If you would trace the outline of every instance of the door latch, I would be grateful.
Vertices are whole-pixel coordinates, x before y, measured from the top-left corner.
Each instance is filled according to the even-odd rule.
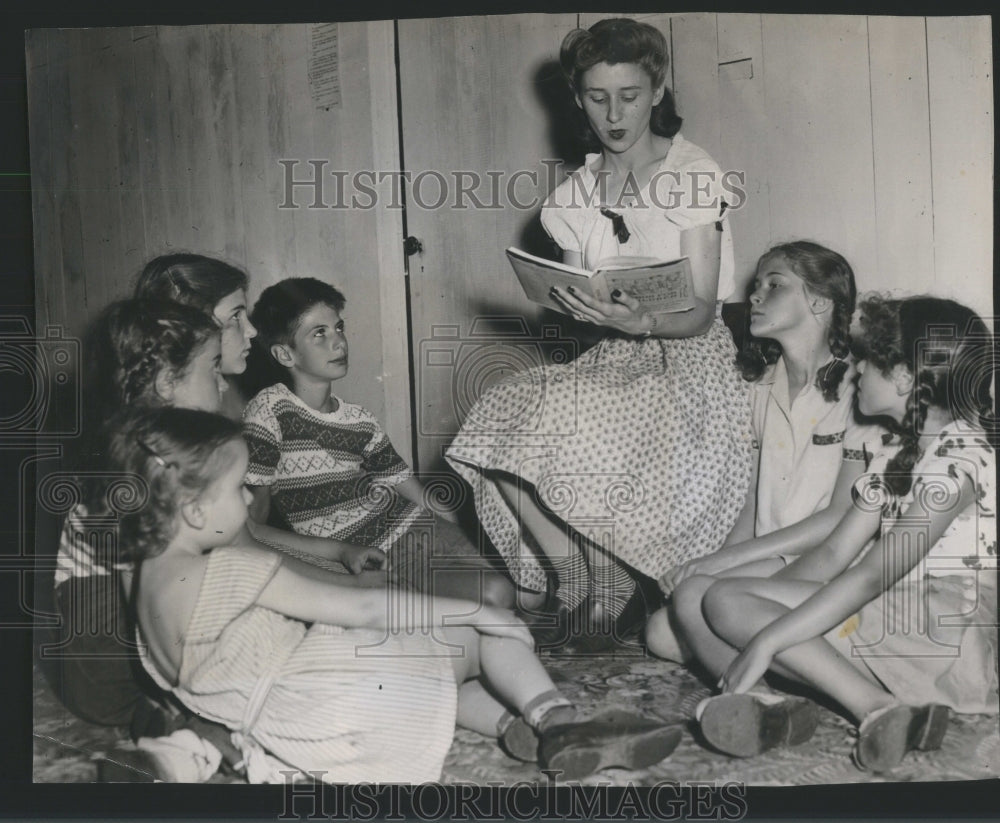
[[[407,257],[423,252],[423,247],[421,241],[417,238],[413,236],[407,236],[404,240],[404,251]]]

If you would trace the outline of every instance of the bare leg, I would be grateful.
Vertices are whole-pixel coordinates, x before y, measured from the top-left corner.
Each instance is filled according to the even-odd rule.
[[[544,606],[547,599],[547,592],[538,592],[523,588],[518,588],[515,593],[516,605],[525,612],[532,613],[540,611]]]
[[[508,609],[513,607],[515,600],[515,587],[502,573],[488,569],[479,568],[466,570],[440,570],[434,573],[433,596],[458,598]]]
[[[434,521],[434,561],[442,567],[442,571],[435,574],[435,587],[444,586],[436,594],[468,599],[504,608],[513,608],[515,601],[515,587],[507,576],[493,569],[483,556],[482,551],[457,524],[436,517]]]
[[[720,675],[732,658],[733,648],[720,640],[706,623],[702,608],[702,597],[715,580],[725,577],[768,577],[784,566],[783,561],[777,558],[771,558],[735,567],[717,576],[695,576],[684,580],[673,593],[669,605],[652,616],[647,626],[646,635],[648,648],[656,655],[677,662],[688,662],[692,656],[691,646],[699,649],[698,658],[712,671],[719,669]]]
[[[658,657],[677,663],[688,663],[694,656],[682,638],[682,632],[675,624],[676,618],[669,607],[665,606],[653,613],[647,622],[645,630],[645,639],[648,650]]]
[[[419,522],[410,528],[388,551],[389,578],[396,585],[444,597],[451,597],[511,609],[515,599],[515,588],[507,576],[495,570],[458,525],[436,517],[432,523]]]
[[[489,693],[478,679],[464,681],[458,688],[457,724],[462,727],[492,738],[497,737],[497,727],[500,720],[507,712],[506,708],[494,697]]]
[[[576,544],[577,537],[568,525],[541,506],[531,486],[518,478],[504,473],[495,473],[493,477],[502,496],[520,521],[522,529],[526,530],[555,570],[559,580],[558,596],[571,610],[585,599],[589,590],[590,580],[585,558]]]
[[[465,627],[453,627],[444,629],[444,638],[449,643],[463,645],[465,654],[450,658],[461,698],[470,697],[481,706],[487,705],[478,689],[466,693],[460,688],[468,679],[481,678],[498,697],[493,699],[502,712],[502,703],[506,703],[521,713],[528,704],[540,695],[558,690],[532,649],[518,640],[485,635]],[[474,706],[459,709],[459,717],[465,719]],[[500,718],[497,712],[491,732],[484,732],[495,736],[495,721]],[[480,731],[478,722],[474,729]]]
[[[811,581],[734,578],[714,584],[704,597],[704,610],[707,624],[716,635],[733,649],[731,659],[735,657],[735,650],[744,648],[758,631],[800,604],[823,585]],[[821,636],[787,649],[775,657],[772,669],[812,687],[836,700],[859,722],[871,712],[891,703],[894,699],[874,678],[852,664]],[[724,670],[715,665],[712,673],[721,675]]]
[[[714,577],[695,575],[684,580],[673,592],[669,606],[672,622],[666,615],[653,627],[660,633],[665,623],[668,632],[672,623],[677,629],[679,643],[687,647],[712,675],[719,677],[740,651],[720,637],[706,621],[703,611],[703,600],[706,593],[717,581]],[[665,634],[656,638],[654,646],[647,628],[647,641],[654,653],[669,652],[671,648],[670,637]]]

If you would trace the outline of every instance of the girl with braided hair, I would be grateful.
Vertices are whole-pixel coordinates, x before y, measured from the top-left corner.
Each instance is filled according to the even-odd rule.
[[[888,418],[897,440],[874,457],[868,473],[855,484],[855,502],[827,538],[769,578],[734,577],[714,582],[702,598],[704,620],[680,626],[699,660],[717,680],[723,694],[705,701],[696,712],[705,739],[728,754],[747,756],[776,745],[807,740],[816,724],[815,705],[808,700],[777,695],[763,687],[761,677],[770,670],[805,684],[836,701],[860,726],[854,758],[859,766],[879,773],[895,768],[909,750],[938,748],[946,731],[949,713],[998,713],[995,485],[995,459],[990,440],[996,429],[989,389],[995,366],[991,334],[975,312],[951,300],[929,297],[892,300],[875,297],[862,302],[858,341],[858,406],[864,414]]]
[[[226,385],[220,370],[222,356],[219,326],[199,309],[171,301],[134,299],[115,302],[103,311],[89,334],[90,372],[85,384],[88,395],[87,445],[76,457],[80,500],[66,514],[60,538],[55,576],[55,602],[67,631],[56,660],[58,681],[56,690],[64,704],[77,716],[99,725],[129,725],[133,738],[149,741],[145,753],[125,743],[98,765],[99,780],[207,780],[229,745],[226,729],[179,717],[172,737],[166,737],[168,714],[155,706],[159,691],[137,664],[130,618],[122,598],[131,565],[117,555],[113,528],[117,518],[112,491],[120,479],[99,470],[105,465],[106,429],[102,424],[121,408],[173,406],[218,411]]]
[[[92,337],[94,360],[99,366],[87,384],[88,394],[93,391],[93,406],[99,407],[102,421],[122,407],[174,405],[217,412],[226,386],[220,372],[221,350],[219,328],[199,310],[176,303],[134,299],[113,303],[99,315]],[[97,477],[84,484],[82,504],[69,512],[58,555],[55,579],[58,594],[61,584],[95,575],[103,576],[116,564],[108,558],[97,558],[91,546],[73,537],[85,533],[82,522],[90,508],[96,513],[103,508],[106,478]],[[87,432],[91,445],[78,460],[81,470],[91,473],[102,461],[104,433]],[[80,705],[78,714],[94,722],[120,723],[123,716],[114,706],[106,705],[91,709]]]
[[[93,423],[86,432],[89,443],[76,458],[81,501],[67,512],[60,537],[55,578],[55,600],[67,633],[61,645],[57,691],[68,709],[85,720],[103,725],[127,725],[140,746],[119,745],[98,767],[99,780],[185,782],[208,779],[218,766],[222,755],[235,754],[222,727],[211,728],[155,706],[159,691],[137,665],[131,621],[122,596],[129,587],[131,564],[118,555],[115,527],[120,511],[114,510],[111,490],[120,478],[104,473],[109,427],[99,425],[124,408],[174,407],[219,412],[227,385],[223,376],[226,330],[204,307],[213,305],[210,294],[206,305],[180,303],[151,296],[115,302],[101,313],[90,335],[91,373],[85,382]],[[299,535],[262,526],[246,542],[264,541],[260,548],[292,554],[285,562],[311,576],[344,586],[385,586],[385,572],[364,569],[367,564],[381,564],[381,554],[372,549]]]
[[[109,358],[101,361],[113,364],[108,396],[114,405],[175,405],[212,411],[218,410],[227,387],[221,372],[221,341],[219,329],[209,318],[187,306],[146,299],[115,302],[105,311],[106,339],[102,342],[111,349]]]
[[[672,568],[660,580],[661,588],[672,597],[669,605],[652,616],[646,631],[648,647],[659,656],[679,662],[689,658],[689,652],[678,645],[670,614],[677,609],[690,609],[692,621],[701,610],[701,596],[716,576],[769,575],[793,559],[802,546],[812,545],[826,537],[850,506],[852,486],[865,469],[865,458],[880,447],[885,430],[872,421],[858,422],[854,412],[854,365],[849,352],[851,319],[855,309],[856,289],[853,271],[843,255],[815,243],[801,240],[774,246],[761,257],[750,290],[750,332],[737,360],[745,379],[751,382],[752,425],[755,440],[753,477],[743,512],[723,549]]]

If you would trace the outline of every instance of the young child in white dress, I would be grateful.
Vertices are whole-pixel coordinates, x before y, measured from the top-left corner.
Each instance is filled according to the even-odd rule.
[[[120,522],[121,544],[130,548],[138,564],[133,592],[145,667],[152,677],[197,714],[232,728],[251,782],[281,781],[289,768],[329,782],[421,782],[439,779],[456,723],[502,738],[509,752],[575,779],[607,766],[644,767],[665,758],[679,742],[680,728],[648,720],[574,723],[575,710],[557,690],[532,650],[532,639],[525,625],[506,609],[397,589],[343,588],[303,574],[278,553],[232,543],[241,535],[252,497],[244,483],[249,455],[239,425],[221,416],[193,410],[165,408],[130,415],[116,422],[110,457],[113,469],[132,473],[144,480],[146,503]]]

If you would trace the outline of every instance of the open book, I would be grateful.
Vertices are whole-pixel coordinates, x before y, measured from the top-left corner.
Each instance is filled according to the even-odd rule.
[[[643,257],[618,257],[601,260],[594,272],[537,257],[512,247],[506,253],[527,297],[536,303],[567,313],[567,308],[550,294],[551,286],[557,286],[563,289],[571,285],[578,291],[606,302],[613,302],[611,292],[618,289],[636,298],[649,313],[667,313],[687,311],[695,307],[695,299],[690,262],[686,257],[670,261],[664,261]]]

